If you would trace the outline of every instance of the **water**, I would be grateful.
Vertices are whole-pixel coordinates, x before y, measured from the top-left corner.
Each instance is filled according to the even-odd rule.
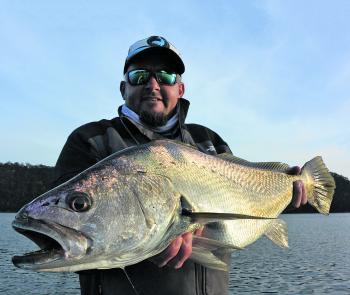
[[[350,295],[350,213],[344,214],[333,214],[329,216],[325,216],[318,214],[284,215],[283,219],[287,221],[289,236],[289,250],[284,250],[276,247],[267,239],[261,239],[244,251],[238,251],[233,254],[230,281],[230,290],[233,290],[232,294],[335,294]]]
[[[237,251],[233,254],[230,281],[231,294],[323,294],[350,295],[350,213],[344,214],[333,214],[327,217],[318,214],[286,215],[282,217],[288,222],[290,249],[286,250],[281,249],[274,245],[268,240],[263,238],[243,251]],[[0,239],[0,294],[21,294],[32,295],[57,294],[68,295],[80,293],[77,275],[68,273],[39,273],[24,271],[13,266],[10,259],[14,254],[21,254],[37,248],[32,242],[13,231],[10,224],[15,214],[0,213],[1,234]]]

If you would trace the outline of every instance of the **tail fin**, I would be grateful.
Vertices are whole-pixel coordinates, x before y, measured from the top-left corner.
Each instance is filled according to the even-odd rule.
[[[308,196],[308,201],[310,205],[311,205],[322,214],[328,214],[329,212],[335,189],[335,183],[334,179],[325,165],[321,157],[319,156],[309,161],[303,166],[302,171],[302,176],[306,177],[309,181],[305,184]]]

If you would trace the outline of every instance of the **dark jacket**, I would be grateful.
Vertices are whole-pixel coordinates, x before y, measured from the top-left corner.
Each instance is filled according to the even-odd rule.
[[[113,119],[89,123],[78,128],[70,135],[59,157],[55,167],[56,179],[53,184],[55,186],[69,179],[107,156],[124,148],[158,139],[165,137],[148,129],[137,126],[126,117],[119,113],[119,117]],[[196,294],[221,295],[228,294],[228,273],[206,268],[191,261],[187,260],[182,268],[177,270],[169,267],[160,268],[147,260],[134,265],[126,267],[126,272],[139,294],[157,295],[162,294],[192,295]],[[230,151],[229,147],[216,133],[201,125],[184,123],[189,105],[187,100],[181,99],[178,105],[179,121],[179,126],[166,136],[167,138],[176,139],[194,146],[203,152],[209,154],[216,154]],[[110,294],[135,295],[131,285],[123,271],[119,269],[111,269],[109,270],[95,270],[83,271],[79,273],[81,289],[81,294]],[[226,255],[223,259],[229,264],[229,255]]]

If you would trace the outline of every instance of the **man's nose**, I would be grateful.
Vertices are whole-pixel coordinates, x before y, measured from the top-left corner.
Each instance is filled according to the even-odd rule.
[[[160,90],[160,87],[158,82],[154,76],[151,76],[149,80],[146,85],[146,88],[148,88],[152,90]]]

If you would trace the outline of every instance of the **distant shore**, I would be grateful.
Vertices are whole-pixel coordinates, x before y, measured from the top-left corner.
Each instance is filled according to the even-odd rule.
[[[0,163],[0,212],[5,213],[12,213],[16,212],[24,205],[43,193],[49,190],[51,184],[54,178],[54,168],[49,166],[41,165],[36,165],[17,163],[9,163]],[[349,179],[336,173],[331,172],[336,182],[336,188],[331,208],[330,213],[343,213],[350,212],[350,183]],[[316,213],[316,210],[307,204],[298,209],[292,210],[286,210],[282,213],[290,214],[305,213]]]

